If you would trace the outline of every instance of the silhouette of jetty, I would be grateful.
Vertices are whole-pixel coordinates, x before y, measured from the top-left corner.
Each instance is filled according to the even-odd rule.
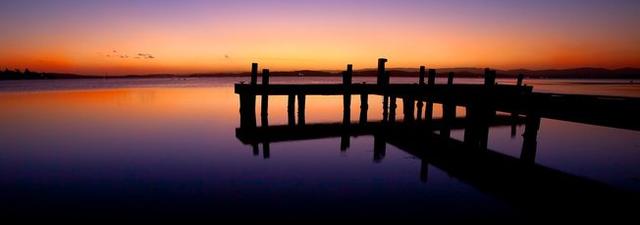
[[[523,75],[518,76],[516,85],[502,85],[496,83],[496,71],[485,68],[484,85],[454,84],[454,73],[447,73],[448,83],[441,85],[435,85],[436,70],[420,67],[417,84],[389,84],[389,78],[391,74],[385,70],[386,59],[378,59],[377,84],[352,84],[353,69],[351,65],[343,72],[343,84],[313,84],[277,85],[269,84],[269,69],[262,69],[262,83],[258,85],[258,64],[252,64],[251,82],[247,84],[235,84],[235,92],[240,98],[240,127],[236,129],[236,137],[243,143],[252,146],[254,155],[259,155],[261,145],[264,159],[271,156],[270,144],[275,142],[340,137],[340,151],[347,151],[352,136],[369,135],[374,136],[372,157],[375,162],[382,162],[389,144],[418,158],[422,163],[420,170],[420,180],[427,182],[429,165],[434,166],[479,190],[504,200],[535,215],[542,213],[580,220],[591,218],[630,218],[634,212],[627,206],[638,201],[638,194],[622,191],[596,181],[576,176],[536,164],[537,138],[541,117],[636,130],[640,130],[639,124],[635,119],[640,112],[640,99],[595,96],[534,93],[532,87],[522,85]],[[335,123],[305,124],[306,95],[337,95],[343,97],[343,121]],[[520,157],[516,158],[502,154],[488,148],[489,128],[497,126],[513,126],[525,124]],[[269,95],[288,95],[288,125],[269,126],[268,118],[268,99]],[[382,95],[382,121],[368,121],[368,95]],[[354,123],[351,119],[351,95],[359,95],[361,100],[359,121]],[[443,104],[443,118],[433,119],[433,103]],[[261,95],[260,126],[256,124],[255,97]],[[451,138],[451,130],[464,129],[464,137],[462,141]],[[463,106],[467,109],[465,118],[456,118],[456,106]],[[397,99],[403,100],[402,119],[396,117]],[[295,112],[296,96],[298,101],[297,123]],[[497,110],[511,115],[498,115]]]

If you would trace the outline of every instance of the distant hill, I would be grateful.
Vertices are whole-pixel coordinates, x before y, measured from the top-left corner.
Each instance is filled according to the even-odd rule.
[[[497,70],[497,78],[511,78],[515,77],[519,74],[523,74],[526,78],[543,78],[560,79],[564,78],[579,79],[640,79],[640,68],[634,68],[609,69],[599,68],[590,68],[561,69],[539,70],[518,69],[512,70]],[[39,79],[63,79],[114,78],[158,78],[181,77],[239,77],[250,76],[250,72],[230,73],[210,73],[188,74],[156,74],[134,75],[103,76],[97,75],[86,75],[63,73],[42,73],[29,71],[9,70],[0,71],[0,80]],[[485,69],[481,68],[462,67],[464,68],[441,68],[436,70],[438,77],[446,77],[449,72],[454,72],[456,77],[482,77]],[[270,76],[277,76],[292,77],[303,76],[340,76],[340,73],[335,71],[309,70],[300,70],[296,71],[271,71]],[[389,68],[388,70],[392,77],[418,77],[418,68]],[[364,68],[366,69],[355,70],[352,76],[376,76],[377,72],[375,68]]]

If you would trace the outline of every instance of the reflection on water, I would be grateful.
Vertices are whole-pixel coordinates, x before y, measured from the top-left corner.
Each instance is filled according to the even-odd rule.
[[[169,217],[180,217],[190,219],[235,219],[239,222],[260,220],[295,222],[297,218],[317,218],[318,222],[348,217],[355,220],[394,221],[445,221],[478,220],[509,221],[520,218],[537,218],[543,215],[532,215],[530,207],[518,207],[518,197],[527,196],[526,189],[513,201],[514,190],[495,193],[483,178],[468,180],[469,171],[452,171],[437,160],[425,164],[424,160],[400,146],[389,143],[384,144],[384,157],[376,163],[375,134],[366,134],[350,137],[349,148],[341,152],[341,137],[278,142],[269,145],[269,158],[265,159],[263,149],[255,157],[252,145],[246,145],[236,138],[234,131],[240,125],[238,96],[233,93],[232,83],[238,78],[192,80],[159,80],[155,85],[129,84],[96,85],[93,81],[67,81],[54,90],[16,91],[30,85],[12,83],[0,96],[0,205],[4,215],[11,217],[39,215],[37,219],[56,218],[78,218],[102,215],[163,219]],[[538,134],[535,163],[540,166],[616,189],[640,193],[640,132],[543,119]],[[503,155],[520,158],[525,126],[521,124],[515,126],[515,136],[510,125],[490,127],[488,148]],[[338,122],[342,120],[341,97],[307,97],[307,124]],[[287,125],[286,98],[272,97],[270,101],[269,125]],[[377,121],[382,119],[381,98],[369,96],[369,121]],[[464,130],[454,129],[450,134],[455,139],[464,140]],[[435,105],[434,119],[442,118],[442,106]],[[352,110],[350,119],[357,123],[359,110]],[[459,106],[457,116],[464,117],[465,109]],[[353,97],[351,107],[359,105],[359,98]],[[490,182],[499,175],[484,177]],[[402,109],[402,101],[398,101],[398,109]]]

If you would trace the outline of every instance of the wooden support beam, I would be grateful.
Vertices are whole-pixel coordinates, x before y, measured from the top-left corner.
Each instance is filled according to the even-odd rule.
[[[269,70],[267,69],[263,69],[262,76],[262,89],[266,92],[262,95],[261,102],[261,122],[262,120],[261,126],[265,127],[268,126],[268,94],[269,76]]]

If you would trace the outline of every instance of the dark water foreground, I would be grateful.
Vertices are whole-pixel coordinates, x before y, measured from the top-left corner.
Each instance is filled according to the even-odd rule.
[[[383,155],[376,146],[376,134],[365,134],[349,137],[349,147],[345,149],[342,137],[294,140],[270,143],[268,152],[261,145],[258,152],[235,136],[239,125],[238,100],[231,85],[240,78],[218,79],[98,80],[23,82],[0,82],[0,220],[49,221],[123,222],[127,221],[188,223],[201,221],[235,223],[366,223],[370,222],[433,223],[480,222],[515,223],[596,220],[616,222],[631,218],[638,208],[640,188],[640,132],[546,119],[542,119],[537,139],[537,149],[533,163],[524,166],[517,161],[521,157],[524,127],[522,123],[497,125],[490,128],[488,148],[490,153],[463,154],[447,148],[438,140],[424,146],[409,146],[402,140],[411,136],[406,128],[388,131],[396,136],[384,144]],[[531,81],[535,90],[637,96],[640,92],[637,85],[613,82]],[[306,124],[341,122],[341,97],[308,97]],[[270,100],[269,125],[287,124],[286,98],[275,97]],[[369,98],[369,121],[381,120],[381,98]],[[454,139],[463,140],[464,129],[453,129],[450,134]],[[435,120],[442,118],[442,106],[435,105]],[[458,107],[458,119],[464,119],[466,109]],[[428,148],[429,156],[410,149]],[[303,82],[326,82],[326,79],[316,78]],[[350,116],[357,122],[357,109]],[[358,106],[359,100],[355,97],[352,104]]]

